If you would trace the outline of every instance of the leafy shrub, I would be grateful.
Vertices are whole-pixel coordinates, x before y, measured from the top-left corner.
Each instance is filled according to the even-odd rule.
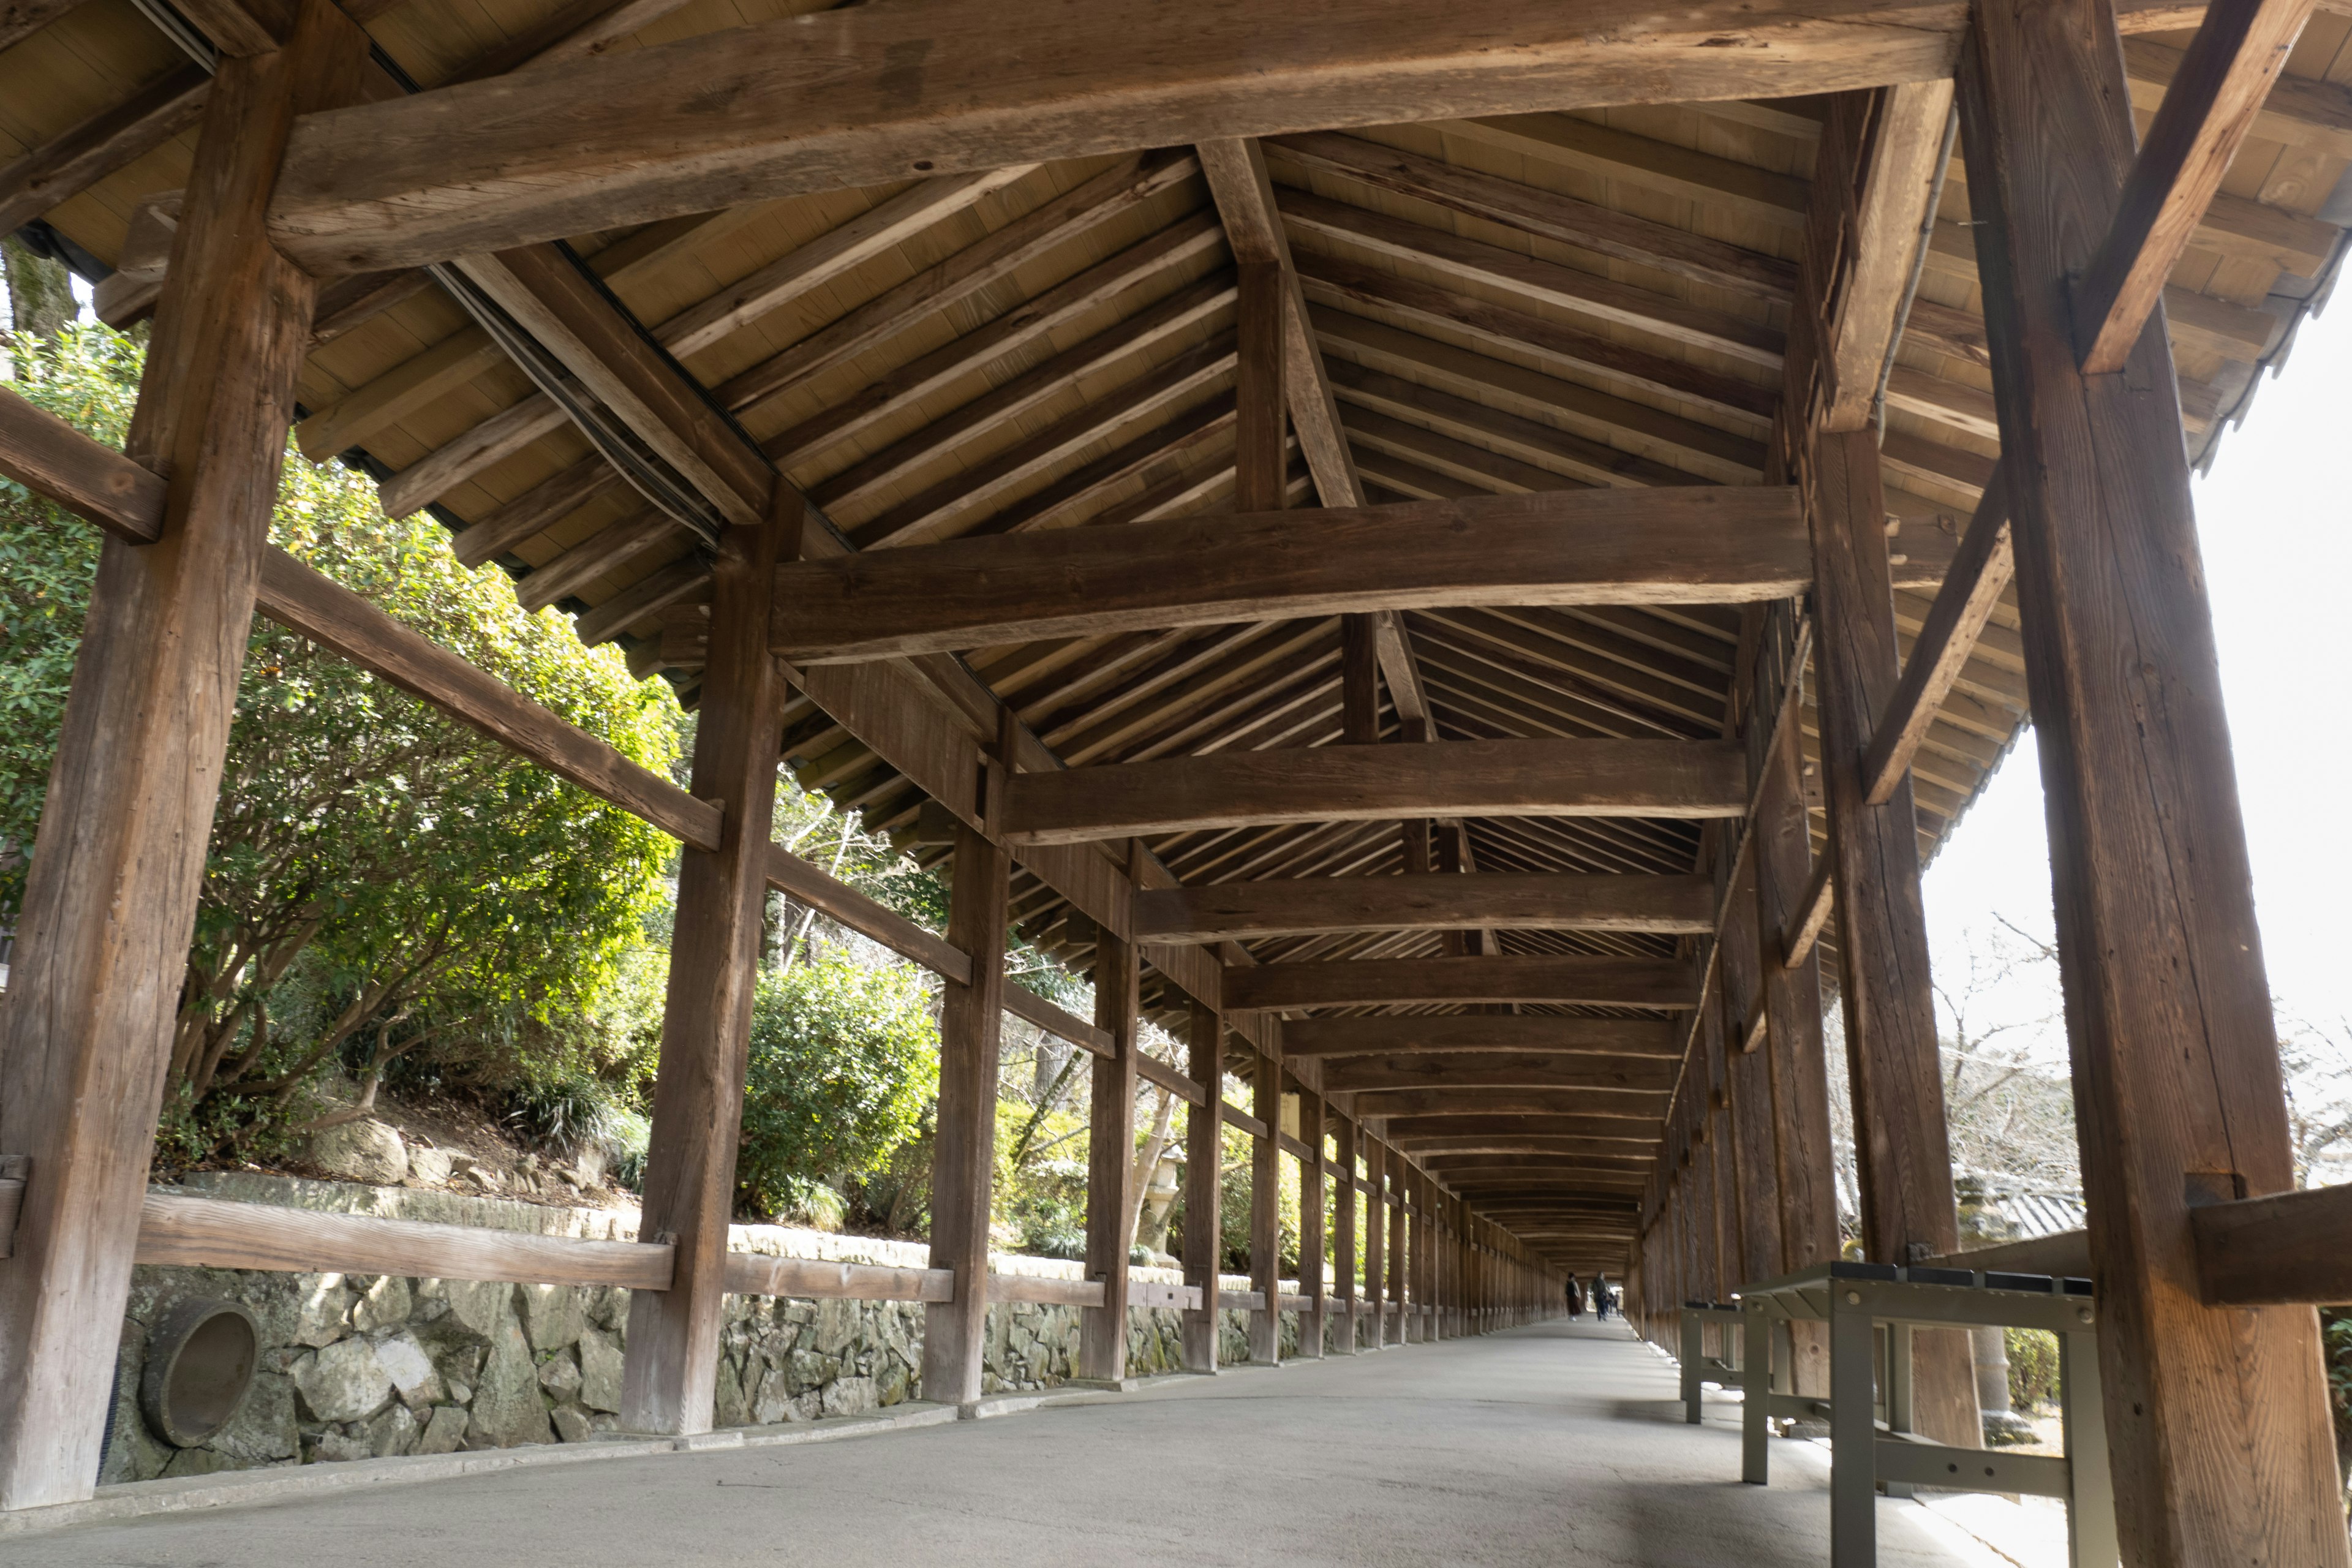
[[[2023,1415],[2030,1413],[2059,1394],[2060,1346],[2054,1334],[2042,1331],[2011,1327],[2003,1330],[2009,1369],[2011,1409]]]
[[[902,965],[866,969],[837,956],[823,956],[762,980],[755,1001],[737,1175],[738,1203],[745,1211],[765,1216],[803,1208],[814,1185],[856,1177],[880,1166],[891,1151],[914,1133],[937,1092],[939,1037],[928,991],[915,972]]]

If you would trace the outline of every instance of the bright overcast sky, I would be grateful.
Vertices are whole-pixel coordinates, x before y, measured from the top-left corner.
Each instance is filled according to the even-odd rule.
[[[2212,599],[2238,779],[2247,820],[2260,923],[2272,988],[2288,1011],[2324,1025],[2352,1016],[2352,929],[2340,891],[2352,882],[2352,839],[2333,814],[2333,783],[2352,771],[2341,688],[2331,674],[2345,659],[2337,595],[2352,577],[2352,486],[2344,467],[2352,425],[2352,310],[2342,306],[2305,324],[2283,375],[2259,387],[2246,426],[2224,433],[2211,473],[2194,481],[2194,498]],[[2046,840],[2036,750],[2029,731],[1940,855],[1924,882],[1935,966],[1940,980],[1966,973],[1971,934],[1990,928],[1996,914],[2046,940],[2053,932]],[[2056,1011],[2056,997],[2011,993],[1998,999],[1997,1014],[2022,1018]]]

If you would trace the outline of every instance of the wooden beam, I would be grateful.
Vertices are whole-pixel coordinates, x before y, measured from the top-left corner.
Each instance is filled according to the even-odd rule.
[[[128,447],[131,462],[171,477],[152,545],[104,540],[66,708],[16,931],[9,1003],[0,1010],[0,1152],[30,1159],[9,1261],[0,1271],[0,1510],[88,1499],[100,1465],[110,1385],[178,1004],[254,603],[316,289],[268,245],[259,225],[292,121],[303,110],[356,96],[365,39],[325,0],[304,0],[300,30],[287,49],[225,63],[207,97],[173,272],[160,302]]]
[[[1580,930],[1697,934],[1713,930],[1713,894],[1702,878],[1549,873],[1428,874],[1234,882],[1155,890],[1139,894],[1134,913],[1139,939],[1205,942],[1338,931],[1464,928]]]
[[[38,31],[51,22],[78,7],[83,0],[0,0],[0,49],[5,49]]]
[[[1419,746],[1320,747],[1236,752],[1014,776],[1007,781],[1001,822],[1014,843],[1055,844],[1158,833],[1298,821],[1381,820],[1434,816],[1622,816],[1694,819],[1737,816],[1746,810],[1744,762],[1727,743],[1672,741],[1461,741]]]
[[[0,168],[0,235],[10,234],[197,123],[214,82],[201,68],[189,65],[158,79],[121,104],[103,110]]]
[[[299,1272],[342,1272],[469,1280],[665,1290],[671,1285],[675,1247],[662,1243],[599,1240],[298,1209],[149,1192],[142,1206],[136,1259],[140,1265]]]
[[[163,531],[168,486],[161,477],[7,389],[0,387],[0,473],[131,543],[155,541]]]
[[[1692,1007],[1697,988],[1697,972],[1684,961],[1609,957],[1506,955],[1449,958],[1389,959],[1288,963],[1225,968],[1224,1007],[1279,1011],[1297,1008],[1378,1004],[1538,1002],[1679,1009]]]
[[[1281,1316],[1279,1300],[1281,1228],[1280,1148],[1277,1140],[1283,1120],[1281,1068],[1277,1059],[1258,1054],[1251,1066],[1251,1105],[1260,1130],[1254,1133],[1250,1157],[1249,1262],[1251,1290],[1261,1297],[1263,1306],[1251,1313],[1248,1327],[1249,1359],[1253,1364],[1271,1368],[1281,1362]],[[1122,1161],[1129,1157],[1128,1144],[1118,1151]]]
[[[1185,1312],[1182,1321],[1183,1365],[1188,1372],[1214,1373],[1219,1363],[1222,1317],[1213,1301],[1219,1289],[1223,1252],[1222,1216],[1223,1121],[1211,1107],[1221,1107],[1223,1072],[1222,1019],[1218,1010],[1196,998],[1189,998],[1188,1059],[1191,1079],[1202,1088],[1204,1103],[1186,1115],[1186,1168],[1184,1173],[1183,1268],[1186,1286],[1202,1292],[1203,1307]],[[1343,1190],[1339,1195],[1343,1215],[1352,1194]]]
[[[1681,1054],[1682,1033],[1675,1023],[1654,1018],[1600,1018],[1501,1013],[1405,1016],[1375,1016],[1291,1019],[1283,1026],[1286,1058],[1323,1059],[1395,1053],[1538,1051],[1617,1057],[1677,1058]]]
[[[1387,609],[1487,605],[1748,603],[1796,595],[1811,583],[1804,534],[1794,492],[1780,487],[1577,490],[1176,520],[961,540],[786,566],[773,648],[796,662],[836,662],[1121,631]]]
[[[2203,1300],[2214,1307],[2335,1304],[2352,1300],[2352,1254],[2342,1243],[2352,1225],[2352,1187],[2331,1186],[2202,1205],[2189,1211]]]
[[[1856,430],[1876,421],[1875,397],[1881,375],[1893,355],[1912,287],[1941,160],[1948,153],[1952,85],[1948,79],[1894,85],[1878,94],[1870,147],[1849,216],[1847,260],[1821,363],[1824,382],[1819,427],[1832,431]]]
[[[951,3],[862,9],[745,26],[310,119],[299,129],[271,224],[273,240],[305,267],[333,271],[405,265],[721,206],[941,173],[1297,130],[1623,103],[1801,94],[1950,76],[1963,11],[1948,0],[1885,0],[1864,15],[1833,0],[1669,6],[1654,0],[1612,0],[1603,12],[1556,16],[1497,0],[1472,0],[1444,15],[1379,0],[1355,0],[1307,28],[1236,0],[1180,16],[1132,4],[1035,16],[977,12]],[[1031,69],[1040,57],[1087,61],[1077,77]],[[1750,49],[1718,47],[1726,35],[1768,42]],[[926,62],[911,90],[903,61]]]
[[[1863,769],[1864,800],[1871,806],[1882,805],[1891,799],[1961,674],[2014,573],[2006,492],[1997,479],[1987,489],[1904,666],[1900,680],[1881,716]]]
[[[1544,1053],[1413,1053],[1343,1058],[1327,1063],[1322,1075],[1326,1090],[1337,1093],[1430,1087],[1456,1088],[1544,1088],[1634,1090],[1661,1093],[1674,1089],[1679,1065],[1670,1058],[1618,1058],[1548,1052]]]
[[[2081,374],[2066,291],[2106,232],[2136,154],[2128,99],[2105,0],[1978,7],[1960,95],[1975,238],[1986,277],[2007,280],[1986,294],[1995,387],[2000,398],[2028,679],[2049,821],[2055,912],[2099,1309],[2098,1329],[2116,1521],[2124,1561],[2187,1568],[2269,1561],[2340,1568],[2352,1559],[2344,1532],[2317,1321],[2306,1307],[2215,1310],[2203,1304],[2192,1215],[2198,1199],[2278,1194],[2294,1184],[2289,1123],[2211,623],[2165,333],[2143,326],[2120,374]]]
[[[2312,12],[2312,0],[2220,0],[2209,6],[2134,160],[2110,227],[2075,288],[2074,331],[2084,373],[2101,375],[2121,370],[2146,323],[2157,311],[2174,266],[2190,242]]]
[[[1654,1163],[1657,1157],[1658,1144],[1654,1141],[1537,1134],[1470,1136],[1434,1138],[1391,1130],[1393,1141],[1433,1170],[1442,1171],[1453,1161],[1472,1156],[1586,1158],[1612,1162]]]
[[[677,1273],[667,1290],[635,1292],[631,1300],[621,1404],[628,1430],[696,1434],[712,1425],[730,1219],[735,1207],[737,1149],[766,888],[782,695],[775,663],[761,646],[780,552],[798,534],[798,496],[781,489],[779,516],[757,528],[731,528],[722,536],[714,577],[710,656],[704,671],[692,783],[698,795],[726,803],[717,848],[683,852],[644,1194],[642,1226],[677,1238]]]
[[[939,1301],[952,1300],[955,1277],[947,1269],[902,1268],[781,1257],[741,1249],[729,1252],[724,1279],[728,1294],[826,1300]]]

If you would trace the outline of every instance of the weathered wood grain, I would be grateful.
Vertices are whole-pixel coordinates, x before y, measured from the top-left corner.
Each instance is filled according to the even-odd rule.
[[[1285,1023],[1282,1036],[1286,1058],[1328,1058],[1394,1053],[1535,1051],[1606,1056],[1679,1058],[1682,1036],[1676,1025],[1665,1020],[1643,1018],[1598,1018],[1501,1013],[1409,1016],[1378,1016],[1291,1019]]]
[[[5,388],[0,388],[0,473],[132,543],[149,543],[162,535],[168,486],[161,477]]]
[[[773,197],[1021,163],[1309,129],[1641,101],[1782,96],[1949,76],[1964,8],[1955,0],[1780,0],[1768,5],[1615,0],[1559,15],[1485,0],[1437,13],[1394,0],[1364,0],[1298,15],[1227,0],[1179,14],[1147,5],[1065,6],[1008,14],[932,1],[796,16],[445,89],[304,123],[272,219],[273,239],[305,266],[334,271],[405,264]],[[1083,60],[1083,73],[1041,63]]]
[[[1547,605],[1748,603],[1801,593],[1811,576],[1794,493],[1782,488],[1682,488],[1648,490],[1592,489],[1184,519],[951,541],[784,567],[773,647],[782,656],[814,664],[1132,630],[1398,608]]]
[[[724,1277],[726,1292],[732,1294],[823,1300],[942,1301],[951,1300],[955,1279],[950,1270],[907,1268],[781,1257],[739,1249],[729,1252]]]
[[[136,1261],[142,1265],[301,1272],[340,1272],[466,1280],[612,1287],[659,1291],[671,1283],[674,1248],[666,1244],[601,1240],[314,1211],[150,1192],[141,1210]]]
[[[165,76],[120,104],[99,113],[0,168],[0,234],[10,234],[197,123],[214,83],[201,69],[190,65]]]
[[[1339,1059],[1327,1063],[1322,1076],[1326,1089],[1334,1092],[1423,1088],[1548,1088],[1665,1091],[1674,1088],[1677,1065],[1669,1058],[1610,1058],[1586,1054],[1524,1053],[1404,1053]]]
[[[1349,960],[1226,966],[1223,1000],[1227,1010],[1440,1002],[1535,1002],[1682,1009],[1695,1005],[1698,977],[1694,966],[1683,961],[1581,956],[1500,955],[1450,958]]]
[[[1701,934],[1713,929],[1713,899],[1702,878],[1559,873],[1421,874],[1394,876],[1229,882],[1140,892],[1135,904],[1136,931],[1141,939],[1203,942],[1347,931],[1400,931],[1427,928],[1560,929]]]
[[[1008,781],[1001,823],[1011,842],[1052,844],[1190,829],[1299,821],[1349,821],[1447,816],[1707,818],[1737,816],[1745,810],[1744,763],[1729,744],[1705,742],[1598,740],[1591,741],[1456,741],[1414,746],[1325,747],[1234,752],[1017,776]]]
[[[1203,1100],[1186,1114],[1183,1254],[1185,1285],[1213,1299],[1218,1293],[1222,1256],[1222,1118],[1207,1105],[1221,1105],[1223,1026],[1218,1011],[1196,998],[1188,998],[1187,1061],[1192,1079],[1204,1089]],[[1215,1307],[1187,1310],[1182,1322],[1184,1368],[1194,1373],[1213,1373],[1218,1366],[1221,1317]],[[1352,1194],[1343,1189],[1339,1197],[1343,1205],[1352,1203]],[[1351,1234],[1343,1222],[1342,1236]]]
[[[2013,576],[2013,555],[2005,490],[1997,479],[1986,490],[1913,647],[1885,710],[1877,717],[1874,736],[1863,766],[1864,801],[1873,806],[1886,805],[1919,750]]]
[[[2352,1187],[2331,1186],[2205,1205],[2193,1209],[2190,1215],[2205,1301],[2213,1306],[2320,1305],[2352,1300],[2352,1251],[2344,1245],[2352,1229]]]

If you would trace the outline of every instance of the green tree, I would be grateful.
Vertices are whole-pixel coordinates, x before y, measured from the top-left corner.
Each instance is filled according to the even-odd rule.
[[[662,894],[661,870],[674,849],[659,833],[276,625],[257,620],[248,648],[173,1046],[165,1157],[194,1157],[287,1125],[306,1089],[339,1064],[360,1075],[362,1111],[388,1066],[425,1053],[486,1082],[614,1065],[633,1042],[594,1037],[593,1021]],[[560,616],[522,614],[502,575],[465,571],[435,522],[384,520],[364,477],[290,455],[271,531],[274,542],[648,767],[667,769],[677,751],[676,707],[665,686],[633,681],[614,652],[583,650]],[[95,530],[15,486],[0,493],[0,924],[12,921],[21,893],[98,549]],[[12,340],[26,395],[100,439],[118,443],[135,395],[140,353],[133,342],[100,327],[68,328],[54,344]]]
[[[739,1205],[749,1214],[772,1215],[799,1208],[817,1184],[841,1182],[878,1170],[896,1148],[915,1135],[937,1096],[939,1036],[929,991],[916,970],[902,964],[865,967],[838,953],[826,953],[762,979],[754,1005],[737,1175]]]

